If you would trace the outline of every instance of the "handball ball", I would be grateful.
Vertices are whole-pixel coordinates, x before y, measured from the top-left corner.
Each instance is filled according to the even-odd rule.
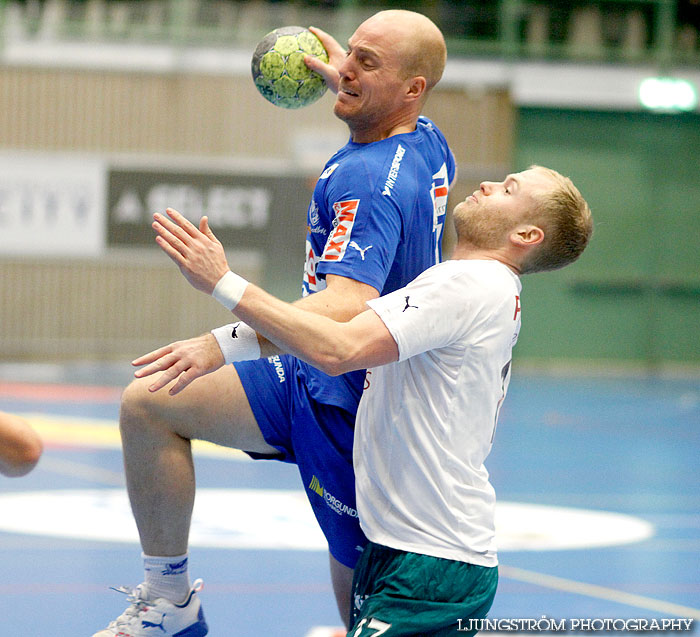
[[[327,87],[322,77],[309,69],[304,62],[304,55],[312,55],[328,63],[328,54],[318,38],[308,29],[295,26],[290,26],[277,29],[269,33],[259,42],[252,57],[251,68],[253,78],[258,91],[273,104],[284,108],[295,109],[309,105],[319,99],[326,92]]]

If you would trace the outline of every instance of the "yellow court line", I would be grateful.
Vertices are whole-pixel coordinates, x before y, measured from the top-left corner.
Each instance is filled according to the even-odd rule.
[[[61,416],[47,416],[43,414],[25,413],[21,414],[32,425],[42,438],[47,446],[68,447],[79,447],[105,449],[121,449],[121,439],[116,421],[107,419],[89,419],[77,417]],[[194,454],[198,456],[210,457],[234,460],[245,460],[249,457],[239,450],[223,447],[206,441],[194,440],[192,446]]]

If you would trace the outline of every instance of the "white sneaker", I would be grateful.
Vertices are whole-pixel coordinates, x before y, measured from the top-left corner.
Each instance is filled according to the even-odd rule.
[[[93,637],[202,637],[208,634],[208,629],[197,593],[203,586],[202,580],[198,579],[194,583],[186,600],[181,604],[175,604],[163,598],[149,600],[146,585],[142,584],[133,590],[123,587],[114,590],[128,595],[127,599],[132,603],[117,619],[111,622],[107,628],[94,634]]]

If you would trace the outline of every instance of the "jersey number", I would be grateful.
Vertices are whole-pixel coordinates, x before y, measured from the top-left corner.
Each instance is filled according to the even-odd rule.
[[[377,637],[386,633],[387,630],[391,628],[391,624],[386,623],[374,618],[364,618],[359,623],[353,632],[349,637],[372,637]],[[365,629],[366,628],[375,632],[366,632]]]

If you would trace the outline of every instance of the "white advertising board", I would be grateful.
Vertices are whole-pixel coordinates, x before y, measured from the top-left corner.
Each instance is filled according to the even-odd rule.
[[[96,158],[61,154],[39,154],[2,151],[0,155],[0,255],[31,256],[98,256],[104,251],[106,238],[106,168],[104,162]]]

